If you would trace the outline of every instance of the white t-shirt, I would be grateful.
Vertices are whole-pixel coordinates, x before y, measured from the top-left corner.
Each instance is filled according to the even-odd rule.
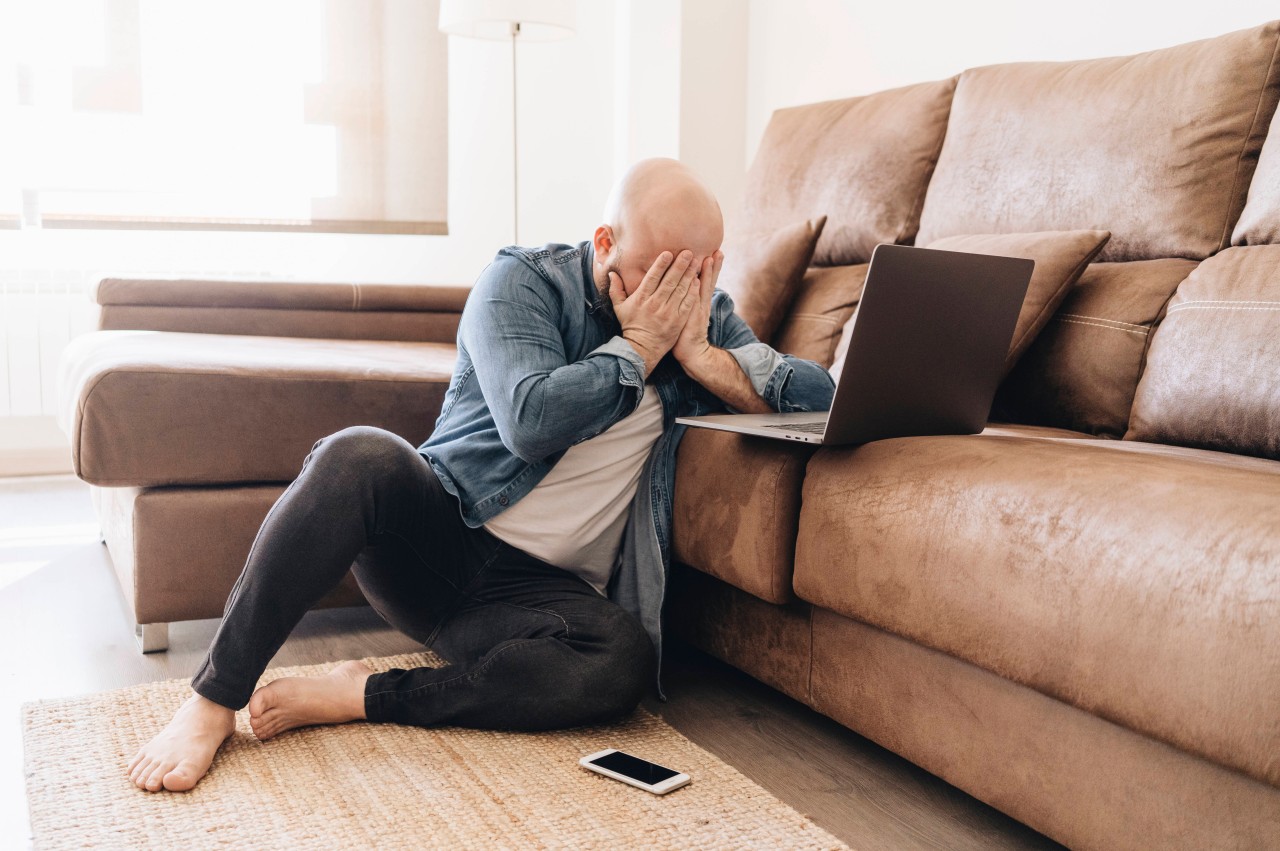
[[[526,496],[484,525],[501,540],[537,558],[579,575],[603,595],[617,563],[629,510],[648,456],[662,431],[663,411],[658,393],[650,386],[645,391],[637,409],[601,434],[569,448],[552,469]]]

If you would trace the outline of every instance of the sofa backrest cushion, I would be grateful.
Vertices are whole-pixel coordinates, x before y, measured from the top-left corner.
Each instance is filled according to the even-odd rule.
[[[454,342],[459,319],[470,291],[470,286],[391,284],[314,283],[283,280],[270,281],[144,278],[104,278],[95,283],[90,295],[98,305],[98,330],[146,330],[238,335],[421,342]]]
[[[755,238],[732,237],[726,243],[722,270],[717,282],[733,299],[735,311],[748,325],[761,341],[768,343],[793,302],[812,258],[816,243],[823,229],[826,217],[819,217]]]
[[[1136,393],[1127,440],[1170,443],[1249,454],[1280,460],[1280,245],[1233,247],[1200,264],[1178,288],[1169,305],[1166,316],[1152,339],[1147,364]]]
[[[1126,263],[1094,263],[1086,269],[1050,321],[1033,342],[998,391],[992,417],[999,421],[1049,426],[1116,438],[1124,436],[1150,335],[1177,286],[1198,265],[1196,261],[1170,258]]]
[[[1099,260],[1114,261],[1182,257],[1201,259],[1226,246],[1240,213],[1280,91],[1280,20],[1255,28],[1139,55],[1083,61],[1019,63],[970,69],[961,75],[952,106],[946,139],[924,202],[918,240],[922,245],[956,233],[1107,229],[1114,235]]]
[[[876,243],[908,243],[916,233],[923,196],[941,148],[955,82],[954,78],[857,97],[777,110],[773,114],[747,177],[744,211],[738,226],[748,235],[766,234],[799,221],[825,215],[829,218],[813,260],[820,267],[868,262]]]
[[[1236,226],[1232,241],[1233,245],[1252,245],[1280,243],[1280,109],[1276,109],[1266,141],[1263,146],[1255,173],[1249,188],[1247,203]]]

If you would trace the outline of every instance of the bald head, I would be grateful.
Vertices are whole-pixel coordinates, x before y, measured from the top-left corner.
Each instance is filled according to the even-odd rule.
[[[723,220],[718,203],[707,185],[688,167],[674,159],[654,158],[639,161],[629,168],[615,184],[606,203],[602,224],[595,234],[596,265],[595,274],[598,286],[608,287],[607,271],[619,272],[628,295],[634,291],[658,255],[665,250],[676,254],[685,249],[692,250],[696,263],[718,250],[723,238]]]

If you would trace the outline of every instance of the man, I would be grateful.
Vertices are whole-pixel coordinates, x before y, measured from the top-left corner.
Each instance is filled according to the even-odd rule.
[[[675,452],[681,433],[673,418],[732,408],[741,412],[827,410],[835,385],[820,365],[777,353],[754,337],[723,292],[713,292],[721,266],[722,216],[713,195],[691,171],[674,160],[638,162],[617,183],[591,243],[504,249],[478,278],[460,321],[457,364],[433,435],[418,449],[383,429],[353,426],[319,441],[263,523],[187,703],[129,765],[130,780],[148,791],[191,789],[207,771],[217,749],[234,729],[234,712],[248,703],[253,732],[264,740],[293,727],[355,720],[533,730],[599,722],[630,713],[656,676],[669,541]],[[444,667],[374,672],[358,661],[347,661],[324,677],[279,679],[254,692],[256,680],[301,617],[351,568],[374,610],[395,627],[428,645],[450,663]]]

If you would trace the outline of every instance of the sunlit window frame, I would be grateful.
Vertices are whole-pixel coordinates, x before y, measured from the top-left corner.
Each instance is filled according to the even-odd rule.
[[[25,228],[37,228],[47,230],[111,230],[279,232],[428,235],[448,235],[448,221],[369,219],[336,219],[314,218],[299,219],[277,218],[257,218],[250,216],[220,217],[201,217],[174,215],[106,215],[99,213],[37,212],[37,221],[27,221],[29,213],[0,211],[0,230],[21,230]],[[136,74],[136,67],[128,69]]]

